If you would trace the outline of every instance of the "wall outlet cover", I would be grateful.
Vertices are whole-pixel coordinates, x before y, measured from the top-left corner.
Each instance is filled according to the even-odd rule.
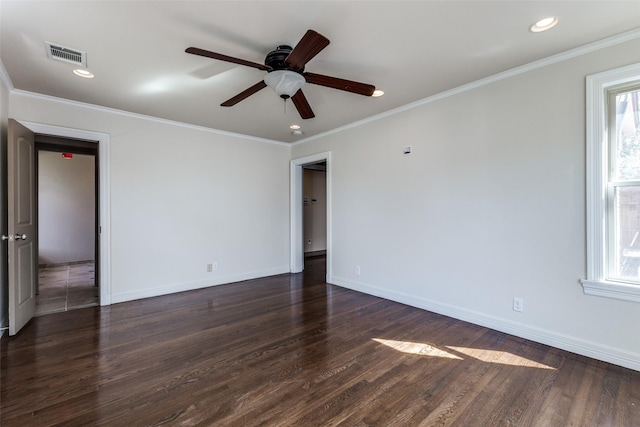
[[[522,298],[514,297],[513,302],[513,310],[519,312],[523,312],[523,300]]]

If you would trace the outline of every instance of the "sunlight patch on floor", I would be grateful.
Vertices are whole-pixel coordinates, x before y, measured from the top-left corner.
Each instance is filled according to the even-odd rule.
[[[437,348],[425,343],[421,343],[405,341],[388,340],[375,338],[373,340],[379,343],[404,353],[426,356],[448,358],[453,359],[464,360],[460,357]]]
[[[484,362],[500,364],[506,365],[537,368],[555,370],[556,368],[507,352],[484,349],[480,349],[452,346],[445,346],[448,348],[456,352],[461,353]]]
[[[447,358],[451,359],[464,360],[463,355],[483,362],[522,367],[529,367],[543,369],[555,370],[556,368],[513,354],[509,352],[485,349],[453,346],[445,346],[449,351],[443,350],[426,343],[382,339],[374,337],[373,341],[384,345],[402,353],[424,356]]]

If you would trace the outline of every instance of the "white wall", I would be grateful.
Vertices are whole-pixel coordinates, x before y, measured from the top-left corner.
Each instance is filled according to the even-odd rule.
[[[283,144],[275,144],[106,110],[13,91],[10,95],[10,116],[17,119],[110,134],[111,266],[111,302],[117,302],[285,272],[289,271],[288,175],[290,148]],[[206,273],[206,264],[218,262],[218,270]]]
[[[64,159],[60,152],[38,151],[38,226],[39,264],[55,264],[95,259],[95,156],[76,154],[70,159]]]
[[[585,295],[579,281],[586,273],[585,192],[585,76],[640,61],[640,40],[634,40],[485,85],[295,146],[292,152],[293,159],[331,150],[332,162],[332,283],[378,295],[640,370],[640,305],[634,303]],[[512,311],[513,297],[524,298],[524,313]],[[405,145],[413,146],[413,154],[403,155]],[[355,275],[355,265],[361,266],[361,276]]]
[[[308,201],[303,206],[304,240],[304,252],[310,252],[323,251],[327,249],[326,238],[327,221],[326,220],[326,172],[315,170],[303,170],[303,197]]]

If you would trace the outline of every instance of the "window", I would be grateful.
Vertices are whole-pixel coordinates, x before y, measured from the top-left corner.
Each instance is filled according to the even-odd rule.
[[[587,77],[587,279],[582,280],[585,293],[632,301],[640,302],[640,63],[627,67]]]
[[[640,285],[640,122],[640,83],[634,87],[609,92],[609,162],[609,174],[607,194],[607,225],[609,245],[609,263],[608,276],[609,280],[626,281]]]

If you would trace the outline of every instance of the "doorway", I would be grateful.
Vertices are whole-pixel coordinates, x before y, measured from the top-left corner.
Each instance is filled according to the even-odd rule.
[[[304,168],[321,167],[316,165],[323,165],[324,169],[325,203],[325,214],[326,222],[324,227],[325,249],[326,268],[326,282],[331,283],[332,272],[332,254],[331,245],[332,239],[331,228],[331,152],[325,152],[314,155],[292,160],[290,179],[291,188],[290,211],[291,224],[290,237],[290,269],[292,273],[298,273],[304,271],[305,247],[310,245],[305,237],[304,208]],[[307,201],[311,203],[311,199]]]
[[[26,121],[18,121],[9,117],[7,152],[8,234],[2,238],[11,242],[8,247],[9,268],[8,293],[9,335],[16,335],[29,321],[35,314],[37,274],[37,260],[36,205],[35,134],[88,141],[93,141],[99,155],[99,188],[98,193],[99,207],[96,226],[99,239],[96,259],[98,268],[95,272],[95,278],[99,281],[100,305],[111,305],[110,258],[110,179],[109,168],[110,138],[108,134]]]
[[[36,193],[38,249],[38,277],[35,316],[99,305],[99,282],[96,273],[99,269],[98,222],[99,164],[97,142],[35,134],[37,189]]]
[[[97,226],[99,238],[97,254],[97,263],[99,267],[95,272],[95,277],[99,284],[99,300],[101,306],[111,305],[111,281],[110,276],[111,270],[110,245],[110,225],[111,221],[110,208],[110,136],[105,133],[84,130],[26,121],[21,121],[22,124],[35,134],[46,135],[73,140],[95,141],[98,152],[98,161],[99,165],[97,169],[98,177],[98,222]]]

